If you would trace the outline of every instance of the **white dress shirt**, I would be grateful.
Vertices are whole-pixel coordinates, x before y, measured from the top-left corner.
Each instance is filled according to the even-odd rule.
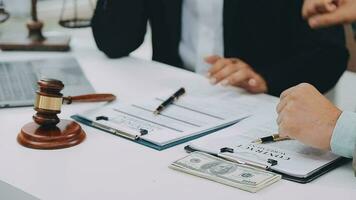
[[[182,13],[182,34],[179,46],[179,54],[183,62],[184,67],[189,70],[194,71],[200,74],[206,74],[211,65],[205,63],[204,58],[211,55],[217,55],[224,56],[223,27],[223,0],[183,0]]]

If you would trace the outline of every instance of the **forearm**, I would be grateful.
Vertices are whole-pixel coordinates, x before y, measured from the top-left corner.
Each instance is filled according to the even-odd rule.
[[[144,0],[132,0],[128,1],[124,0],[99,0],[92,20],[92,29],[95,40],[98,47],[101,50],[109,57],[114,58],[126,56],[139,47],[143,42],[147,24],[147,13],[145,9],[145,4]]]

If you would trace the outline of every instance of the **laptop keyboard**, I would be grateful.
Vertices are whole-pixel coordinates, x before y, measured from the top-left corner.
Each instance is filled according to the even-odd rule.
[[[6,62],[0,62],[0,101],[13,101],[30,100],[34,98],[36,85],[37,77],[33,69],[33,68],[29,62],[14,62],[10,63]]]

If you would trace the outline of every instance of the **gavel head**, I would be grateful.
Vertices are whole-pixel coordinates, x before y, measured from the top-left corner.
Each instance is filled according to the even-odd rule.
[[[38,88],[34,108],[37,112],[33,117],[34,121],[41,126],[54,126],[60,122],[60,119],[56,116],[61,112],[61,108],[63,100],[63,95],[59,92],[64,88],[64,84],[60,81],[55,79],[41,79],[38,83]]]
[[[61,111],[61,106],[63,102],[63,95],[59,92],[65,87],[61,81],[52,79],[43,79],[38,82],[39,89],[38,89],[34,108],[37,112],[33,117],[34,121],[26,124],[22,127],[17,139],[20,144],[28,148],[41,149],[58,149],[70,147],[81,143],[85,139],[86,135],[79,124],[73,121],[64,119],[60,120],[57,116]]]

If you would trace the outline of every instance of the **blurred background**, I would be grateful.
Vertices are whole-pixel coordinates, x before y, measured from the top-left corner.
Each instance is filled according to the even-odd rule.
[[[85,18],[91,18],[96,2],[96,0],[38,0],[38,7],[37,5],[38,15],[39,19],[45,22],[44,31],[65,31],[58,23],[62,16],[66,18],[74,17],[75,7],[76,3],[77,7],[78,16]],[[30,18],[31,8],[31,0],[3,0],[6,10],[8,10],[11,15],[8,21],[0,25],[1,32],[8,31],[17,31],[22,32],[27,30],[24,24]]]
[[[97,0],[38,0],[38,13],[39,19],[45,22],[44,31],[67,33],[71,35],[84,35],[88,38],[92,38],[90,28],[74,29],[67,29],[60,26],[57,22],[62,18],[72,18],[75,10],[75,2],[77,5],[78,16],[86,18],[91,18],[93,11],[93,6],[94,8]],[[356,72],[356,47],[355,36],[354,32],[350,26],[344,26],[347,34],[347,42],[351,55],[349,66],[350,71],[347,71],[343,76],[334,90],[327,95],[333,102],[343,109],[352,110],[356,110]],[[28,33],[25,24],[30,16],[31,0],[3,0],[6,8],[11,14],[10,19],[4,23],[0,24],[0,36],[6,32],[11,32],[16,34],[20,34]],[[151,35],[149,27],[145,40],[139,49],[132,53],[132,56],[150,60],[152,55],[151,40]],[[352,27],[356,30],[356,25]],[[95,44],[91,46],[95,49]],[[94,43],[92,39],[90,42]]]

